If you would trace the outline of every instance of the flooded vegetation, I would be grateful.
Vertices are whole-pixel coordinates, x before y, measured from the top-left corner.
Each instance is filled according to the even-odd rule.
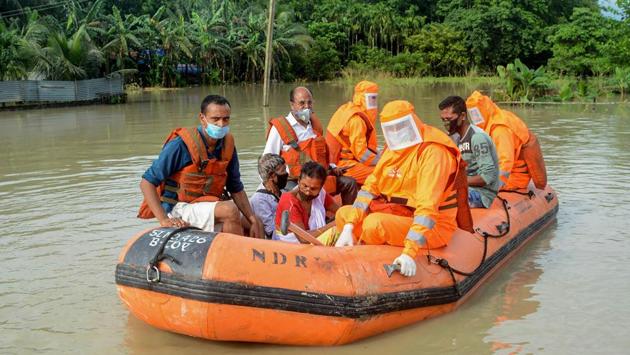
[[[260,108],[262,88],[254,84],[195,88],[130,95],[128,104],[112,106],[102,105],[0,113],[0,131],[2,162],[0,166],[0,194],[6,202],[0,206],[0,217],[4,230],[0,245],[5,272],[0,278],[0,350],[4,353],[59,352],[94,353],[208,353],[316,353],[319,349],[204,341],[157,330],[134,318],[118,300],[113,274],[119,251],[130,237],[155,223],[135,218],[141,198],[138,183],[172,127],[196,125],[200,101],[209,93],[219,93],[229,98],[233,106],[231,129],[235,137],[246,191],[251,195],[257,186],[256,160],[263,148],[267,119],[287,113],[289,85],[273,85],[269,109]],[[443,353],[621,353],[628,345],[625,329],[630,309],[627,269],[630,264],[627,211],[630,162],[630,111],[623,105],[569,105],[561,106],[511,107],[539,137],[545,156],[550,184],[558,193],[561,204],[556,223],[543,231],[456,312],[350,345],[326,350],[335,353],[356,354],[374,351],[405,352],[414,349]],[[469,88],[457,84],[411,85],[388,83],[381,85],[380,103],[402,98],[412,101],[420,118],[441,129],[437,104],[449,94],[469,95]],[[352,86],[340,84],[313,84],[314,109],[325,124],[336,108],[350,97]]]

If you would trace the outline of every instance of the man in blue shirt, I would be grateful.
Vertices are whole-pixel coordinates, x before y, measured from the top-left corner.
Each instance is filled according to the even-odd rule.
[[[441,118],[448,133],[458,146],[463,158],[467,164],[467,174],[469,201],[469,206],[473,208],[488,208],[494,200],[501,185],[499,174],[498,158],[495,146],[490,136],[477,126],[471,125],[467,115],[466,102],[460,96],[448,96],[439,105]]]
[[[249,229],[250,237],[264,238],[263,223],[252,211],[240,177],[238,156],[234,144],[234,138],[229,132],[231,107],[227,99],[218,95],[209,95],[202,102],[199,117],[200,125],[195,128],[178,128],[171,133],[159,156],[141,177],[140,189],[145,197],[138,216],[142,218],[156,217],[162,227],[180,227],[191,225],[207,231],[217,231],[220,224],[223,232],[243,235],[243,226]],[[232,201],[220,201],[224,188],[232,195]],[[245,217],[242,222],[240,211]]]

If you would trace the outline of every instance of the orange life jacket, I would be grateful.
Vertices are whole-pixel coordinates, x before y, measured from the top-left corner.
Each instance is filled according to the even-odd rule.
[[[329,162],[336,164],[341,160],[358,160],[354,156],[351,150],[351,144],[347,137],[342,135],[342,131],[350,118],[356,115],[362,118],[367,128],[366,136],[367,140],[367,148],[375,154],[377,153],[377,141],[376,132],[372,123],[364,112],[356,105],[352,102],[348,102],[340,107],[333,115],[327,127],[326,140],[329,153]]]
[[[317,162],[327,169],[329,164],[327,159],[328,153],[325,138],[322,136],[323,130],[321,122],[314,113],[311,116],[311,124],[316,137],[299,142],[297,135],[285,117],[281,116],[271,119],[266,134],[267,139],[272,126],[276,128],[284,144],[290,146],[288,151],[281,150],[280,155],[285,161],[289,170],[289,179],[294,180],[299,178],[300,173],[303,163],[311,160]],[[324,184],[324,189],[331,194],[336,194],[336,177],[329,175]]]
[[[202,136],[196,127],[178,128],[172,131],[166,140],[164,144],[180,136],[192,159],[192,163],[170,176],[167,180],[175,182],[177,186],[172,186],[163,182],[158,187],[158,191],[161,201],[173,204],[180,202],[195,202],[218,201],[223,193],[227,178],[227,167],[234,153],[234,137],[229,133],[223,138],[223,146],[220,159],[214,158],[210,159]],[[140,218],[153,218],[154,216],[147,203],[143,200],[138,216]],[[163,196],[164,191],[170,191],[177,194],[176,200]]]
[[[314,113],[311,117],[311,124],[316,137],[305,140],[300,142],[295,132],[286,118],[281,116],[271,119],[267,130],[266,137],[268,138],[269,132],[272,126],[276,128],[284,144],[291,147],[286,151],[282,150],[279,155],[283,157],[289,169],[289,179],[297,179],[300,174],[302,164],[308,161],[314,161],[328,168],[327,151],[325,140],[322,135],[323,131],[321,123]]]
[[[423,142],[419,148],[416,156],[419,158],[426,148],[431,144],[439,144],[445,147],[457,161],[457,169],[449,176],[445,192],[452,192],[445,200],[441,202],[438,208],[440,211],[453,208],[457,208],[457,212],[456,219],[458,227],[463,230],[473,233],[474,229],[473,221],[468,202],[468,188],[466,168],[467,164],[462,158],[459,150],[446,135],[435,133],[438,132],[435,128],[425,125],[422,130]],[[408,199],[397,197],[383,196],[381,197],[389,203],[384,203],[384,201],[374,200],[369,206],[370,212],[387,212],[398,215],[413,216],[415,206],[408,203]],[[404,212],[399,206],[404,205],[408,207],[408,212]]]

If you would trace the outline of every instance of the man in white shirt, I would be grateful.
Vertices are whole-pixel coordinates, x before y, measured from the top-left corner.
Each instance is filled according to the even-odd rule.
[[[304,87],[297,87],[290,91],[290,103],[291,111],[285,116],[271,119],[269,129],[267,133],[267,141],[263,153],[278,154],[284,158],[287,164],[287,169],[289,173],[289,181],[287,185],[288,191],[297,185],[297,181],[303,163],[310,160],[315,161],[324,166],[329,166],[328,159],[328,152],[323,134],[321,122],[313,112],[313,99],[310,90]],[[343,170],[330,165],[330,175],[323,187],[331,194],[341,194],[341,198],[344,205],[353,203],[358,191],[357,181],[350,177],[342,176]]]

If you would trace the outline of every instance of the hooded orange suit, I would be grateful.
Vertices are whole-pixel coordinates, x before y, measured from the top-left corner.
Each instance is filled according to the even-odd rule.
[[[361,81],[355,86],[353,100],[341,106],[333,115],[327,127],[326,140],[329,152],[329,161],[340,167],[348,168],[344,175],[352,177],[360,184],[364,183],[366,178],[371,174],[380,157],[377,150],[377,138],[374,124],[377,116],[376,97],[378,90],[377,84],[367,81]],[[374,102],[367,102],[373,98]]]
[[[367,244],[386,244],[404,246],[404,253],[414,258],[420,248],[439,248],[447,244],[458,226],[459,209],[467,213],[469,226],[465,229],[472,230],[472,224],[468,207],[465,177],[465,165],[457,147],[445,133],[433,127],[423,124],[415,114],[413,106],[407,101],[394,101],[386,104],[381,114],[381,123],[395,120],[411,114],[422,138],[422,143],[398,150],[386,149],[373,172],[366,180],[353,205],[340,208],[336,215],[337,232],[341,232],[345,224],[350,223],[354,225],[353,233],[356,241],[362,241]],[[458,198],[460,188],[463,198]]]
[[[531,177],[526,163],[521,155],[521,151],[525,143],[529,141],[530,137],[530,133],[524,122],[512,112],[501,109],[488,97],[475,90],[466,102],[470,117],[472,121],[490,135],[496,146],[499,161],[500,177],[504,184],[501,190],[513,190],[527,188]]]

